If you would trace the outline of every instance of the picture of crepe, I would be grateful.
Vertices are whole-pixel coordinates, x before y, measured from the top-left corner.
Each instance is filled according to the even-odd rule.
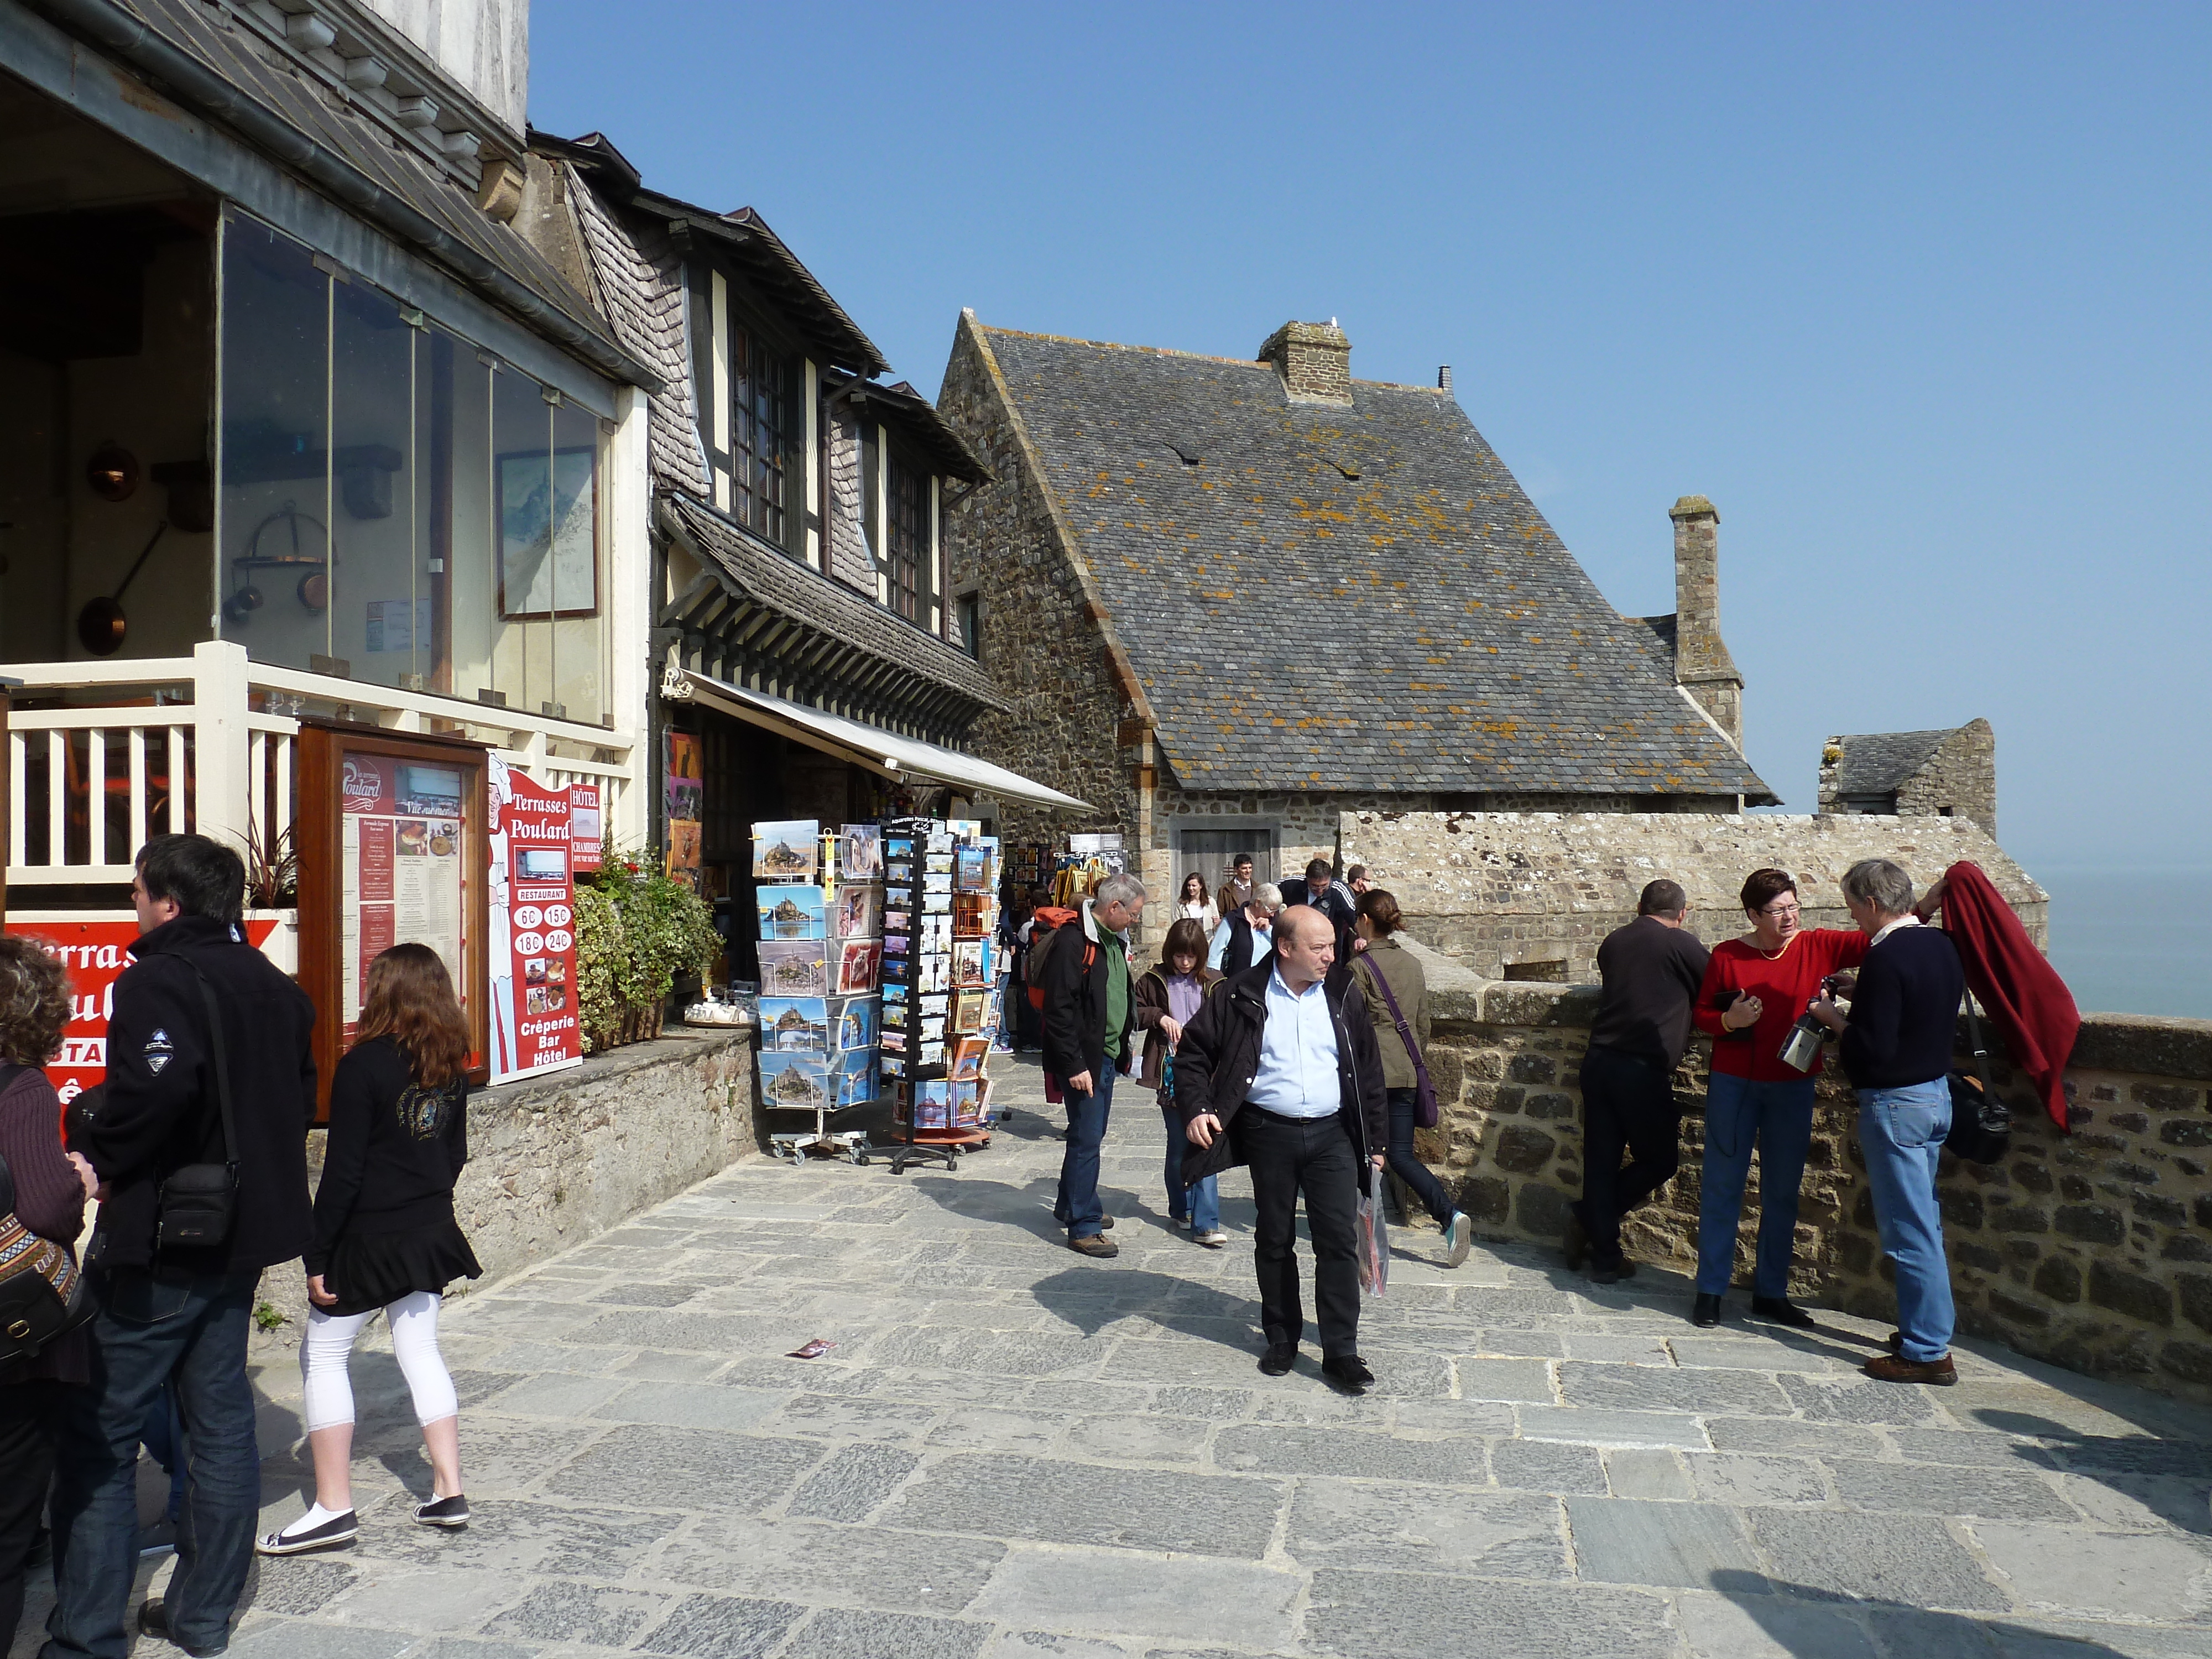
[[[829,994],[829,967],[822,941],[763,941],[758,947],[761,973],[760,989],[764,997],[821,997]]]
[[[459,826],[451,823],[441,823],[432,826],[428,844],[429,855],[435,857],[454,856],[459,848]]]
[[[547,960],[543,957],[533,957],[524,963],[526,985],[540,985],[547,982]]]
[[[430,827],[427,823],[416,820],[403,820],[397,824],[395,850],[399,856],[426,856],[429,848]]]

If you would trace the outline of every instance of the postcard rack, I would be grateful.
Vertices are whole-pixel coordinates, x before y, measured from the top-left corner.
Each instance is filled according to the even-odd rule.
[[[772,1152],[797,1166],[815,1149],[866,1164],[870,1139],[866,1129],[833,1129],[832,1117],[878,1098],[877,1045],[879,1029],[877,981],[881,954],[882,863],[876,825],[846,825],[826,832],[813,820],[755,823],[753,847],[760,945],[760,1098],[771,1111],[811,1114],[812,1127],[771,1131]]]

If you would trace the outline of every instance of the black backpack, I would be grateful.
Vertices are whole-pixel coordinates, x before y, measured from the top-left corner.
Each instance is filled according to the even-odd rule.
[[[1988,1056],[1972,993],[1965,998],[1975,1071],[1973,1076],[1954,1070],[1947,1076],[1953,1109],[1952,1123],[1945,1141],[1946,1151],[1966,1161],[1984,1164],[1998,1164],[2008,1152],[2011,1122],[2009,1109],[1996,1096],[1990,1078]]]

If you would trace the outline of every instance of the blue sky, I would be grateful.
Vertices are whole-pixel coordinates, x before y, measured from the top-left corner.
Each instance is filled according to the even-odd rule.
[[[811,8],[535,0],[531,118],[550,131],[605,131],[659,189],[717,208],[757,208],[913,382],[933,394],[962,306],[997,325],[1243,356],[1285,318],[1341,319],[1359,377],[1426,382],[1450,362],[1459,399],[1613,603],[1631,614],[1672,610],[1669,504],[1705,493],[1721,509],[1723,627],[1746,679],[1749,757],[1795,811],[1811,811],[1822,736],[1992,720],[1998,732],[2002,838],[2033,871],[2210,865],[2212,678],[2204,636],[2212,610],[2211,9],[2171,7],[1418,7]]]

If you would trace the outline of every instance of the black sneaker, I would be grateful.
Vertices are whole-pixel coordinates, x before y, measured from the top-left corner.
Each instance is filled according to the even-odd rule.
[[[264,1534],[255,1541],[255,1553],[265,1556],[284,1556],[349,1544],[357,1539],[358,1530],[356,1511],[349,1510],[312,1528],[298,1531],[282,1530]]]
[[[467,1526],[471,1517],[465,1495],[458,1493],[447,1498],[434,1499],[414,1507],[412,1517],[416,1522],[425,1526],[447,1528],[459,1528]]]

